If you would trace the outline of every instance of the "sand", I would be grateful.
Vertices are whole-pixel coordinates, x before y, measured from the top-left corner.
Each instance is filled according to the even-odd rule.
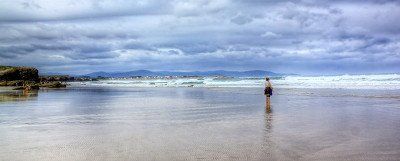
[[[1,91],[0,112],[0,160],[280,160],[330,160],[334,161],[357,160],[400,160],[400,90],[350,90],[328,89],[277,89],[271,98],[272,112],[266,112],[263,89],[253,88],[131,88],[103,87],[80,88],[76,87],[58,90],[43,90],[27,95]]]

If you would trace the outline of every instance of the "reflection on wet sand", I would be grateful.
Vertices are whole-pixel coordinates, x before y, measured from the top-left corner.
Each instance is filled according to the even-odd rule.
[[[272,110],[271,108],[267,108],[265,111],[265,117],[264,115],[265,119],[265,132],[271,132],[272,128],[273,115]]]
[[[17,101],[22,101],[31,100],[37,98],[38,94],[38,91],[36,90],[7,90],[3,91],[0,91],[0,102]]]
[[[266,109],[265,107],[264,118],[264,128],[263,143],[261,148],[263,152],[263,157],[260,158],[267,158],[271,159],[276,157],[274,152],[272,151],[273,147],[276,147],[275,143],[273,141],[272,134],[273,120],[273,116],[271,108],[267,107]]]

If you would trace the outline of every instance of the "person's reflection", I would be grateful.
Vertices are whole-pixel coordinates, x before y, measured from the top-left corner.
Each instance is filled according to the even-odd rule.
[[[274,142],[273,141],[272,135],[273,121],[273,114],[271,108],[266,108],[264,114],[264,125],[262,145],[261,150],[262,148],[262,152],[260,157],[264,159],[267,158],[271,159],[272,158],[276,157],[274,154],[274,153],[276,146]]]
[[[266,108],[265,111],[264,120],[265,118],[265,130],[266,132],[270,132],[272,128],[272,122],[273,118],[272,109],[270,108]]]

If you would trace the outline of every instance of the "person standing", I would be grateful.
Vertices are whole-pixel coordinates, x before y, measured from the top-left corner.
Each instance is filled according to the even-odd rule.
[[[269,78],[267,76],[266,78],[265,85],[264,94],[266,97],[266,108],[269,112],[271,110],[270,103],[270,97],[272,94],[273,90],[272,85]]]

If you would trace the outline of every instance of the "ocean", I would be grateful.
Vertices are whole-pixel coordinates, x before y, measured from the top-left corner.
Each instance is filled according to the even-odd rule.
[[[396,74],[388,74],[384,75],[351,75],[329,76],[293,76],[271,77],[271,81],[276,88],[316,88],[320,89],[322,88],[335,89],[339,88],[344,89],[400,89],[400,75]],[[71,83],[75,86],[94,86],[139,87],[200,87],[254,87],[258,88],[264,86],[264,78],[240,78],[218,77],[198,77],[194,78],[161,78],[157,79],[153,78],[141,78],[131,79],[127,78],[123,79],[112,79],[89,82],[77,83]]]

